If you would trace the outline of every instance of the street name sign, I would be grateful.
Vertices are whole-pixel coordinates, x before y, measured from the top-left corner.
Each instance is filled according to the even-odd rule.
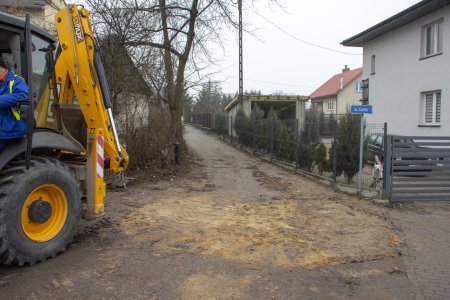
[[[352,105],[351,108],[351,113],[354,114],[372,114],[372,105]]]

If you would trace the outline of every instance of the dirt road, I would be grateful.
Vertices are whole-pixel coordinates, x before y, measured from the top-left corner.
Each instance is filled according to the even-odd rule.
[[[241,152],[192,127],[186,127],[186,139],[189,147],[196,158],[189,174],[156,183],[149,180],[141,180],[122,190],[110,191],[107,198],[107,218],[98,224],[85,227],[76,237],[69,250],[56,258],[32,267],[18,268],[0,266],[0,299],[286,299],[342,299],[352,296],[356,299],[412,299],[413,289],[405,274],[405,267],[399,254],[401,247],[390,222],[386,218],[386,208],[347,196]]]

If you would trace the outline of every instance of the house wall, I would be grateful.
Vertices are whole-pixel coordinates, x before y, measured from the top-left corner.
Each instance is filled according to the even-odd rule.
[[[298,119],[298,132],[300,132],[304,123],[305,109],[306,100],[298,100],[296,103],[296,119]]]
[[[351,105],[361,105],[360,99],[362,98],[362,92],[356,92],[356,83],[361,81],[362,75],[357,77],[340,91],[337,96],[337,106],[335,103],[335,108],[333,112],[335,114],[343,114],[347,113]],[[324,113],[331,113],[326,109],[328,108],[324,102]]]
[[[322,103],[322,111],[327,115],[332,113],[335,114],[344,114],[348,112],[348,107],[352,105],[359,105],[361,104],[359,100],[362,98],[362,93],[356,91],[356,83],[362,79],[362,75],[356,78],[349,84],[340,91],[336,97],[335,96],[331,97],[323,98],[319,100],[312,100],[313,106],[314,108],[314,103]],[[332,111],[328,109],[328,104],[331,100],[334,104]]]
[[[363,79],[369,78],[369,102],[373,107],[373,115],[366,115],[369,123],[379,123],[388,122],[388,133],[407,135],[429,135],[446,136],[450,135],[450,121],[449,117],[450,103],[450,5],[414,22],[397,29],[366,43],[364,47],[363,62]],[[421,59],[421,27],[438,19],[443,18],[443,54],[432,57]],[[422,123],[421,92],[438,90],[441,89],[441,127],[428,127],[420,126]],[[371,75],[371,56],[376,54],[375,63],[375,74]]]
[[[227,114],[228,130],[228,135],[232,136],[230,135],[236,136],[236,133],[234,129],[233,128],[233,124],[235,119],[238,106],[239,105],[235,105]]]
[[[56,31],[54,23],[54,16],[58,11],[50,5],[45,5],[40,8],[32,7],[34,8],[27,7],[23,5],[26,1],[23,3],[17,3],[10,7],[2,7],[1,11],[7,12],[7,13],[15,15],[19,17],[25,17],[26,13],[29,13],[31,17],[31,22],[37,26],[42,28],[48,31],[53,34],[56,34]],[[52,0],[52,3],[56,6],[60,8],[64,7],[64,1],[60,0]]]
[[[319,100],[312,102],[322,102],[322,110],[324,113],[325,114],[336,113],[336,98],[334,95],[333,97],[323,98]],[[328,110],[328,102],[329,102],[331,101],[334,103],[333,110]]]
[[[243,107],[244,113],[248,116],[252,115],[251,114],[252,109],[251,106],[252,101],[246,100],[244,100],[243,103]]]

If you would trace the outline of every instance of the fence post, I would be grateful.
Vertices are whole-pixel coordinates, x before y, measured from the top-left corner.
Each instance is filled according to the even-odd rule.
[[[364,116],[362,113],[360,116],[360,134],[359,153],[359,161],[358,186],[358,190],[361,195],[362,189],[362,179],[363,173],[362,175],[363,163],[363,150],[364,126],[364,120],[365,122]]]
[[[388,140],[387,133],[387,124],[385,121],[383,131],[384,134],[383,137],[383,143],[384,147],[383,152],[383,163],[382,161],[383,167],[383,183],[382,181],[383,187],[383,192],[386,187],[387,181],[386,171],[387,169],[386,163],[387,165],[387,150],[388,152],[387,145],[387,138]]]
[[[231,119],[230,123],[229,127],[230,125],[230,131],[231,135],[230,133],[231,139],[230,137],[231,141],[231,144],[233,144],[233,118],[231,115],[230,119]]]
[[[386,167],[386,168],[383,175],[386,175],[386,187],[384,187],[383,193],[385,198],[388,198],[391,202],[391,192],[392,188],[391,184],[392,178],[392,172],[391,168],[392,164],[391,162],[392,158],[392,144],[393,136],[388,136],[386,140],[385,151],[385,155],[384,159]]]
[[[274,122],[275,124],[274,119],[273,117],[271,120],[271,159],[273,159],[274,149]]]
[[[240,147],[242,150],[243,144],[243,140],[244,130],[245,129],[241,128],[239,136],[240,142]]]
[[[252,121],[253,125],[252,127],[253,141],[253,153],[256,153],[256,118],[254,117]]]
[[[224,126],[221,130],[222,130],[222,138],[224,142],[226,139],[226,135],[228,135],[228,127],[226,128],[227,130],[226,134],[225,132],[225,124],[222,125]],[[221,118],[221,122],[220,122],[221,124],[223,120],[224,123],[226,122],[227,124],[228,120],[224,115],[222,120],[222,116]]]
[[[298,156],[299,138],[299,132],[298,128],[299,120],[297,119],[295,119],[295,145],[294,149],[295,153],[295,165],[294,169],[297,170],[299,164],[298,161]]]
[[[337,170],[337,120],[335,120],[333,126],[333,141],[332,145],[333,151],[333,180],[336,184]]]

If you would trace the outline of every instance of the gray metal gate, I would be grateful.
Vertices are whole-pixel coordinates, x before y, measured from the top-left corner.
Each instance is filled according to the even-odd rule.
[[[450,201],[450,137],[399,136],[388,135],[386,141],[386,150],[385,177],[386,175],[385,195],[393,202],[422,201]]]

